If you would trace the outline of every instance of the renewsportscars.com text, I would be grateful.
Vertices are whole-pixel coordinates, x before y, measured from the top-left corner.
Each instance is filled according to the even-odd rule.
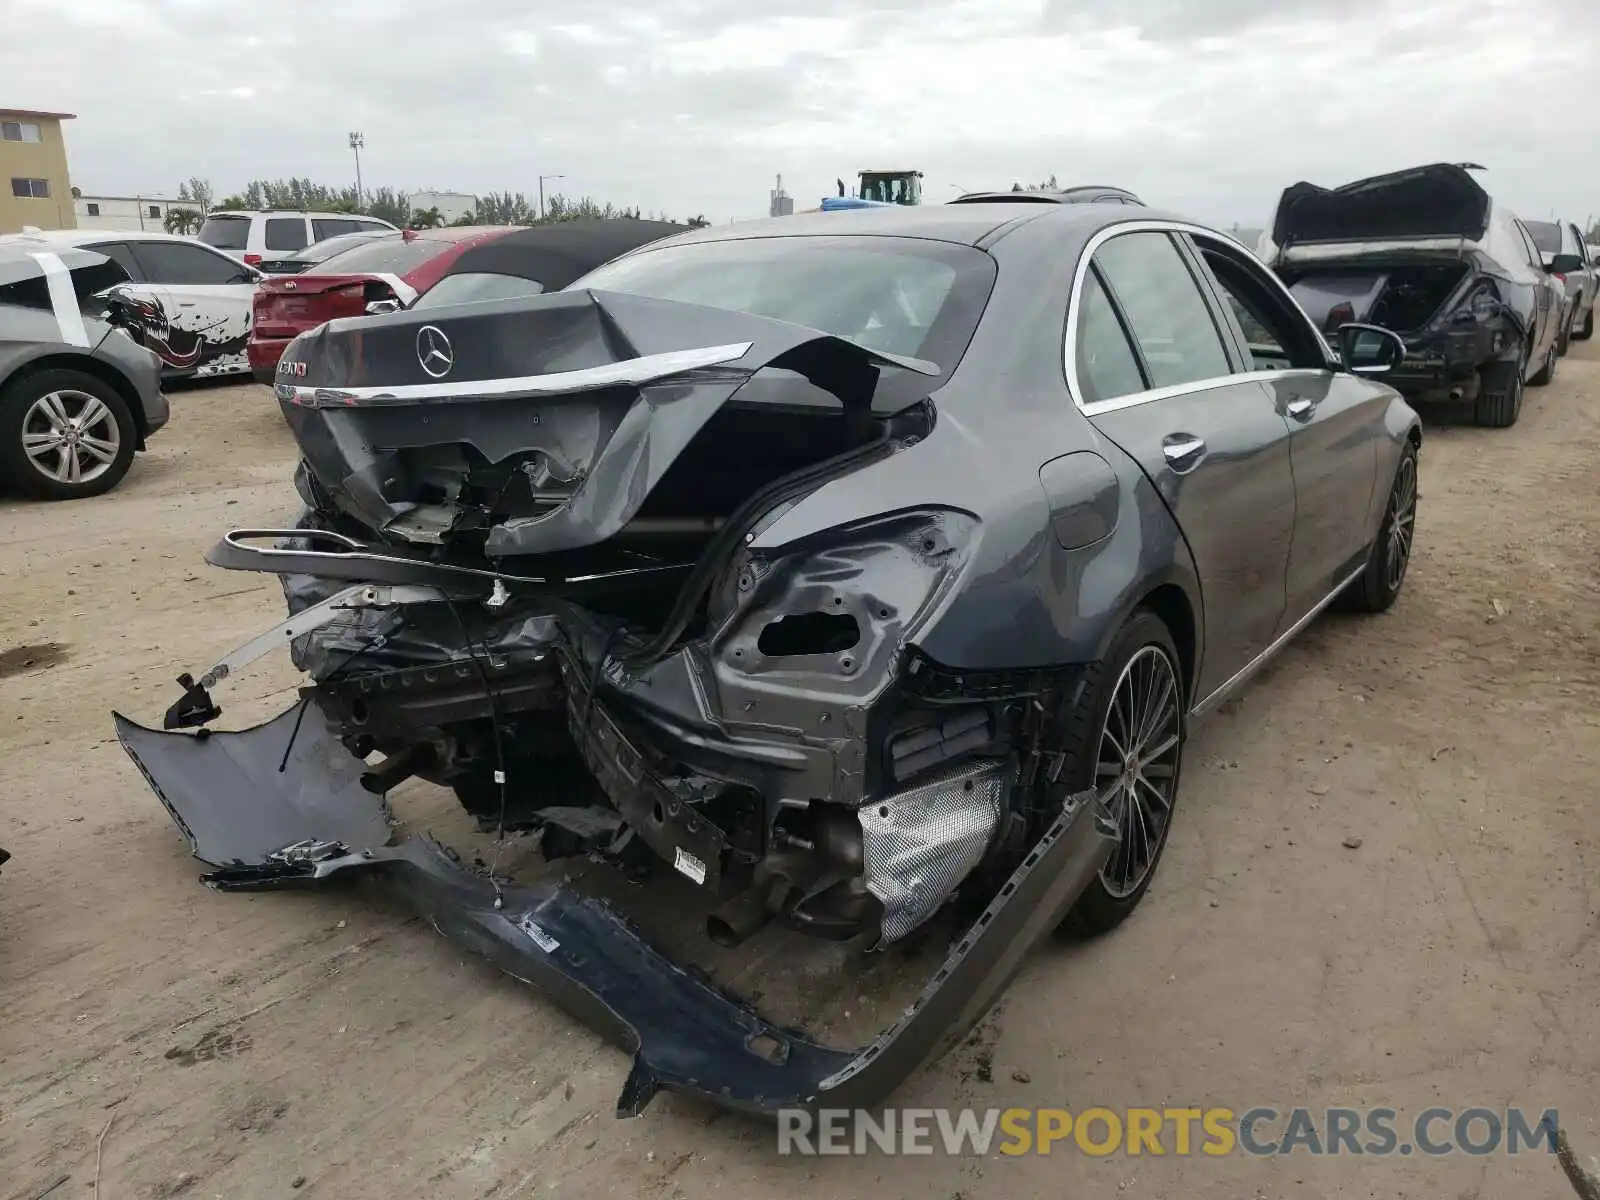
[[[918,1154],[1044,1156],[1057,1151],[1099,1156],[1282,1155],[1389,1156],[1555,1152],[1559,1118],[1556,1110],[1433,1107],[1407,1118],[1392,1108],[1284,1108],[1256,1106],[1244,1109],[1184,1107],[1070,1110],[1066,1108],[830,1110],[783,1110],[777,1116],[778,1153],[786,1155]]]

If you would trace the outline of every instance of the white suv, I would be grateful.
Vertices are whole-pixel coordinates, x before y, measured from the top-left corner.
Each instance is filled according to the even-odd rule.
[[[198,235],[201,242],[253,266],[266,257],[278,258],[334,235],[363,232],[395,232],[395,226],[376,218],[357,214],[271,211],[217,211],[208,215]]]

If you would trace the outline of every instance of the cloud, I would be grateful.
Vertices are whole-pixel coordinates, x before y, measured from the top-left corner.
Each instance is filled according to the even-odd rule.
[[[74,182],[92,192],[156,191],[198,174],[225,194],[255,176],[305,175],[335,183],[354,177],[345,134],[364,131],[363,178],[371,185],[535,192],[539,174],[561,173],[565,189],[684,216],[699,211],[719,220],[760,215],[778,172],[803,207],[864,166],[920,167],[930,199],[1055,174],[1064,181],[1116,182],[1207,221],[1263,224],[1280,189],[1301,177],[1328,184],[1431,159],[1482,161],[1501,199],[1532,214],[1585,218],[1600,181],[1587,149],[1600,123],[1586,98],[1600,16],[1585,0],[1346,1],[1342,6],[1303,0],[806,0],[687,0],[671,6],[622,0],[601,7],[560,0],[345,0],[334,10],[320,0],[11,0],[0,63],[8,103],[78,112],[68,133]]]

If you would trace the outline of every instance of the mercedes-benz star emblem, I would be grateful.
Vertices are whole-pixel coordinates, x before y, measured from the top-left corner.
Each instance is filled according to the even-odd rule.
[[[419,362],[423,370],[433,378],[441,378],[449,372],[453,365],[453,352],[450,341],[443,331],[436,327],[429,325],[421,328],[417,334],[416,349]]]

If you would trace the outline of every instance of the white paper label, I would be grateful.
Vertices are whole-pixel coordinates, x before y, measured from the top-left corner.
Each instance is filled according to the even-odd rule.
[[[698,885],[703,884],[706,877],[706,865],[696,857],[678,846],[675,850],[674,866],[677,870]]]
[[[529,917],[524,916],[519,923],[520,929],[543,951],[548,954],[554,952],[559,946],[559,942],[551,936]]]

